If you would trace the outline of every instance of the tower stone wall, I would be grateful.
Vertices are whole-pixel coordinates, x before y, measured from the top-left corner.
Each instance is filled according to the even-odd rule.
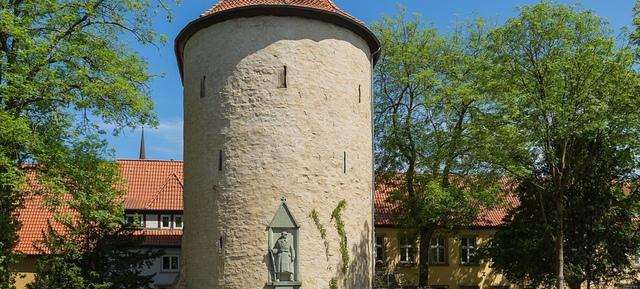
[[[289,16],[255,16],[229,19],[201,29],[193,34],[184,45],[183,74],[184,87],[185,229],[183,252],[187,289],[265,289],[269,270],[267,227],[280,203],[281,197],[286,197],[288,206],[299,224],[298,273],[303,289],[327,289],[331,279],[336,277],[341,288],[357,289],[370,288],[373,273],[372,160],[371,72],[372,66],[370,47],[359,35],[346,28],[318,20]],[[341,271],[340,239],[330,215],[342,199],[347,203],[342,215],[345,222],[350,263],[346,274]],[[326,229],[329,253],[326,257],[324,241],[309,214],[314,210],[318,211],[319,219]]]

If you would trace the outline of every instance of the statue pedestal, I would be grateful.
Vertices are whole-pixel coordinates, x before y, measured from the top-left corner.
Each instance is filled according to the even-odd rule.
[[[302,284],[301,282],[289,281],[280,281],[278,282],[269,282],[266,284],[266,288],[271,289],[299,289]]]

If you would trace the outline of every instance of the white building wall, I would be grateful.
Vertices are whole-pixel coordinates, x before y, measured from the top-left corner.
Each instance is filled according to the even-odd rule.
[[[155,273],[154,280],[153,284],[154,288],[161,288],[164,286],[171,286],[175,281],[179,273],[178,271],[173,272],[167,272],[163,271],[162,264],[162,256],[153,261],[153,265],[143,272],[146,275]],[[181,256],[181,248],[163,248],[165,255],[174,255]]]
[[[159,228],[158,227],[158,215],[156,214],[146,214],[145,217],[145,227],[151,229]]]

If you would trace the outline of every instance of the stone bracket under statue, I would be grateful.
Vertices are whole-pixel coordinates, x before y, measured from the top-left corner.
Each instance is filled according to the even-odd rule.
[[[277,208],[276,213],[268,227],[268,248],[267,255],[269,262],[269,268],[268,281],[265,288],[272,289],[298,289],[302,284],[299,279],[298,272],[299,255],[298,246],[299,226],[294,217],[289,209],[285,198],[281,198],[281,205]]]

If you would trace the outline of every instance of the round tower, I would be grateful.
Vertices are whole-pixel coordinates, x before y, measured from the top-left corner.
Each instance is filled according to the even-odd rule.
[[[261,289],[328,288],[334,279],[339,288],[359,289],[371,288],[373,273],[373,242],[374,226],[372,210],[372,115],[371,74],[379,48],[378,40],[362,23],[340,9],[330,0],[222,0],[184,28],[176,40],[176,52],[184,87],[184,114],[185,228],[182,246],[184,270],[181,282],[189,289]]]

